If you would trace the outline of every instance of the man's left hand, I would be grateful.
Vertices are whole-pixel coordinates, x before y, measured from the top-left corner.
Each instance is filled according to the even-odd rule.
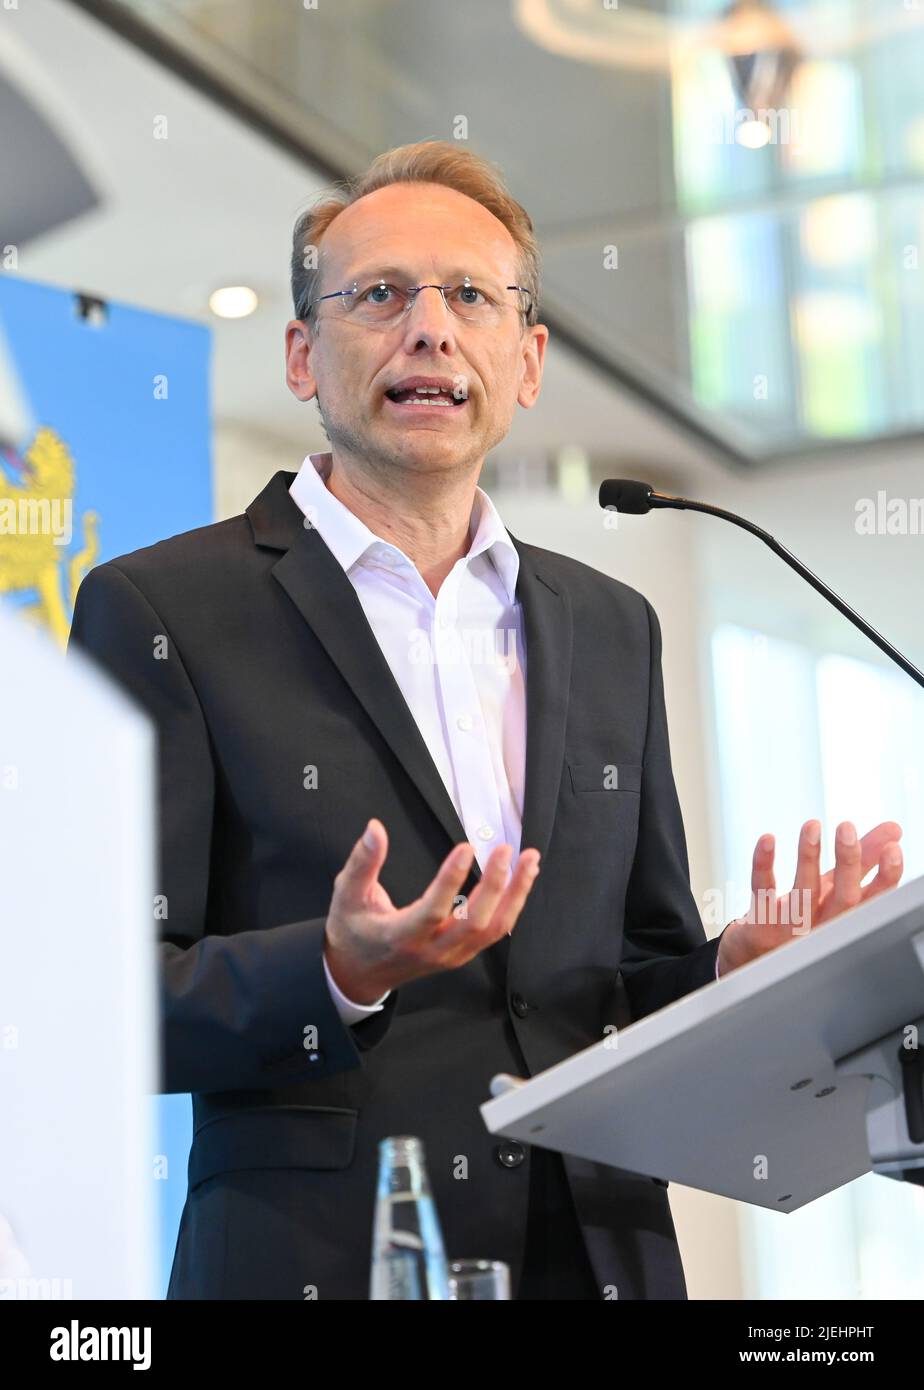
[[[904,867],[899,841],[903,831],[896,822],[883,822],[859,839],[854,824],[845,821],[836,828],[835,867],[820,875],[821,823],[815,819],[804,823],[800,834],[797,867],[792,891],[777,897],[774,870],[775,839],[771,834],[760,837],[754,852],[751,877],[752,899],[748,914],[730,923],[722,934],[718,955],[718,971],[720,976],[798,936],[804,935],[870,898],[898,885]],[[878,874],[864,887],[861,881],[878,863]]]

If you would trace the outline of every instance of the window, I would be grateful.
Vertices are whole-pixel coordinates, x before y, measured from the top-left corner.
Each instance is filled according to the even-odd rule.
[[[833,831],[839,820],[852,819],[861,834],[882,819],[896,819],[904,829],[905,880],[924,875],[924,696],[901,672],[879,663],[834,655],[818,656],[808,648],[727,623],[714,630],[712,651],[725,873],[736,899],[730,906],[734,916],[747,908],[752,849],[760,834],[771,829],[777,837],[777,882],[781,889],[792,883],[799,827],[815,813],[823,822],[823,866],[833,863]],[[746,1298],[921,1299],[924,1295],[924,1187],[870,1173],[787,1216],[742,1205],[741,1224]]]

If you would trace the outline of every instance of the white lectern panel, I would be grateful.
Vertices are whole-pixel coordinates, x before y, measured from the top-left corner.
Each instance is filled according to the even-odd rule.
[[[924,1143],[911,1139],[906,1125],[899,1052],[906,1029],[924,1037],[924,877],[873,899],[599,1042],[526,1082],[497,1077],[481,1113],[490,1132],[781,1211],[791,1211],[873,1169],[890,1174],[924,1165]]]
[[[151,1094],[157,1087],[154,915],[154,733],[147,717],[77,652],[66,657],[45,634],[0,602],[0,1167],[0,1298],[144,1298],[156,1296],[154,1159]]]

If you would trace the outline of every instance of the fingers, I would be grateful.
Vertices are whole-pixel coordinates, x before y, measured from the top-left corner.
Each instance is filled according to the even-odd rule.
[[[479,883],[466,904],[464,913],[441,925],[432,939],[438,948],[444,965],[451,966],[462,964],[513,929],[539,872],[539,853],[531,848],[520,853],[515,871],[508,881],[509,864],[512,854],[508,847],[500,847],[491,856]]]
[[[818,924],[897,884],[903,871],[903,859],[898,842],[902,835],[902,828],[897,822],[882,822],[857,841],[855,827],[850,821],[838,825],[835,841],[835,866],[821,877],[821,891],[816,919]],[[878,874],[865,888],[861,886],[863,878],[878,864]]]
[[[877,875],[862,890],[862,901],[866,901],[870,898],[897,885],[903,872],[903,857],[901,849],[897,842],[892,842],[885,845],[880,856]]]
[[[896,822],[882,822],[864,835],[860,841],[861,851],[862,873],[864,877],[874,867],[881,862],[882,853],[889,846],[900,840],[902,836],[902,827]]]
[[[861,881],[864,875],[862,864],[862,852],[855,826],[849,821],[838,824],[835,839],[835,866],[833,870],[831,900],[827,907],[827,916],[831,916],[857,905],[862,899]]]
[[[749,913],[733,923],[739,955],[744,951],[743,960],[759,955],[779,944],[767,927],[788,926],[793,935],[801,935],[899,883],[903,870],[903,856],[898,842],[903,832],[896,822],[882,822],[860,839],[852,822],[840,822],[835,835],[835,867],[820,876],[821,825],[816,819],[804,823],[800,834],[796,874],[792,893],[775,898],[774,864],[774,841],[771,835],[763,835],[755,848],[752,865],[752,901]],[[862,880],[878,865],[876,877],[863,888]]]
[[[348,909],[357,909],[365,906],[376,887],[379,872],[386,859],[388,850],[388,837],[384,825],[377,818],[371,818],[362,835],[355,844],[343,867],[335,877],[334,886],[339,906]]]
[[[438,941],[441,948],[452,949],[460,939],[473,930],[481,931],[503,896],[509,880],[509,869],[512,856],[512,846],[502,845],[492,851],[478,884],[462,907],[462,911],[435,924],[434,939]]]
[[[819,892],[821,876],[820,872],[821,850],[821,823],[816,818],[803,823],[799,839],[796,871],[793,886],[795,890],[808,891],[815,895]]]
[[[504,845],[497,848],[490,857],[480,880],[470,896],[466,905],[465,921],[470,929],[481,931],[486,927],[502,899],[510,882],[509,870],[512,859],[512,847]]]
[[[499,939],[502,935],[512,932],[540,870],[539,853],[526,850],[520,857],[512,879],[492,917],[489,926],[492,937]]]
[[[437,939],[448,948],[472,934],[479,934],[474,951],[481,951],[489,941],[497,940],[513,928],[539,872],[539,852],[534,849],[523,849],[512,877],[509,877],[510,861],[514,854],[505,846],[493,853],[485,867],[485,872],[465,906],[464,915],[440,928]]]
[[[752,859],[751,887],[752,893],[750,910],[747,919],[754,922],[766,921],[768,913],[767,909],[768,899],[771,909],[775,901],[775,890],[776,886],[774,872],[775,838],[772,834],[766,834],[761,836],[756,845]]]
[[[396,937],[416,935],[426,923],[434,930],[451,915],[462,887],[468,877],[474,857],[474,849],[469,843],[456,847],[449,853],[429,886],[417,901],[400,914],[396,927]]]
[[[457,845],[447,856],[428,888],[415,902],[390,914],[386,926],[387,946],[395,979],[410,979],[462,965],[513,928],[538,873],[539,854],[535,849],[521,852],[514,875],[509,872],[513,850],[509,845],[495,847],[476,886],[467,900],[460,891],[470,872],[475,853],[471,844]]]

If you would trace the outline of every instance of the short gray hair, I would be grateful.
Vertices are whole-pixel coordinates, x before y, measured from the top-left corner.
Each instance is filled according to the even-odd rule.
[[[500,171],[486,160],[450,142],[431,140],[397,147],[378,156],[364,173],[337,185],[297,220],[293,231],[291,282],[294,316],[316,329],[316,307],[307,307],[317,295],[320,282],[320,243],[324,233],[339,213],[369,193],[392,184],[406,182],[428,182],[448,186],[482,204],[508,229],[517,247],[517,280],[530,294],[530,308],[524,319],[529,326],[537,323],[540,280],[540,252],[531,220],[525,209],[509,194]]]

